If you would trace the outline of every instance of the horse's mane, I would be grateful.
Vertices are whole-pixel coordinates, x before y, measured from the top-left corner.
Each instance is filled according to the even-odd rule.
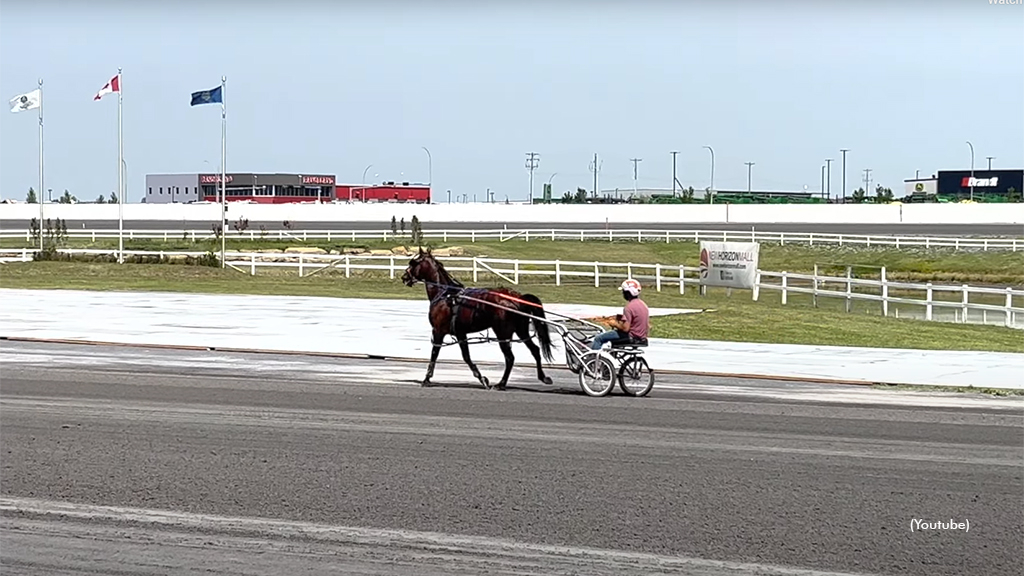
[[[453,286],[463,288],[466,286],[462,282],[457,279],[448,272],[440,261],[434,258],[429,248],[425,255],[429,256],[431,260],[435,263],[440,281],[447,286]]]

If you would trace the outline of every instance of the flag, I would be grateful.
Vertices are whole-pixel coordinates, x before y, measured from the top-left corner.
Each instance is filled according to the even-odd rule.
[[[116,75],[95,95],[94,100],[100,100],[104,95],[112,93],[120,93],[120,75]]]
[[[34,91],[16,96],[10,100],[11,112],[14,113],[39,108],[41,104],[41,90],[39,89],[34,90]]]
[[[222,95],[222,87],[217,87],[217,88],[210,90],[194,92],[191,95],[191,106],[223,102]]]

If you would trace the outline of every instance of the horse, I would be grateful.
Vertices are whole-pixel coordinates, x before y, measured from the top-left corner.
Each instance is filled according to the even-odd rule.
[[[544,319],[543,302],[536,296],[502,288],[468,288],[452,276],[434,257],[429,249],[425,252],[421,249],[410,261],[402,277],[403,283],[410,287],[421,281],[426,285],[426,292],[430,302],[428,317],[432,330],[432,349],[429,367],[421,386],[430,387],[437,358],[445,336],[451,334],[457,339],[464,360],[480,383],[487,389],[492,389],[488,379],[482,375],[470,357],[466,335],[491,329],[497,338],[505,359],[505,369],[501,380],[493,389],[504,390],[514,363],[514,357],[510,341],[513,333],[527,346],[536,361],[538,379],[546,385],[552,384],[551,378],[545,375],[541,362],[541,352],[547,361],[552,361],[552,344],[549,329]],[[532,341],[529,330],[531,319],[541,347]],[[461,300],[462,295],[475,300]]]

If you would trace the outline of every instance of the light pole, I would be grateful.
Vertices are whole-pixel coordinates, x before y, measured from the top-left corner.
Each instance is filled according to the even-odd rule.
[[[745,164],[747,165],[748,169],[748,193],[751,192],[751,174],[752,166],[756,163],[752,162],[746,162]]]
[[[845,204],[846,190],[846,154],[850,149],[840,149],[841,153],[843,154],[842,175],[843,188],[842,189],[842,203]]]
[[[973,144],[969,141],[967,141],[971,151],[971,167],[970,194],[970,198],[973,202],[974,192],[974,151]]]
[[[715,161],[713,147],[705,145],[703,147],[709,150],[711,157],[711,167],[710,186],[709,193],[713,196],[711,201],[713,204],[714,190],[714,169]]]
[[[825,196],[825,178],[826,166],[822,164],[821,169],[821,194],[824,199]]]
[[[826,162],[826,194],[829,201],[831,198],[830,185],[831,183],[830,166],[833,159],[827,157]]]
[[[429,150],[425,147],[420,147],[428,154],[428,188],[432,183],[432,158]]]
[[[987,157],[986,157],[988,161],[988,170],[991,171],[992,167],[992,160],[996,157],[989,156]]]
[[[633,175],[633,181],[634,197],[637,197],[638,193],[637,194],[638,163],[643,160],[639,158],[634,158],[630,160],[632,161],[634,166]]]
[[[671,151],[672,159],[672,196],[675,197],[676,185],[677,178],[676,177],[676,157],[679,151]]]

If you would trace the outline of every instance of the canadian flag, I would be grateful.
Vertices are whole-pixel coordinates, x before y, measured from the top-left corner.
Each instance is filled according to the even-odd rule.
[[[120,75],[116,75],[95,95],[94,100],[99,100],[105,95],[111,93],[120,92]]]

